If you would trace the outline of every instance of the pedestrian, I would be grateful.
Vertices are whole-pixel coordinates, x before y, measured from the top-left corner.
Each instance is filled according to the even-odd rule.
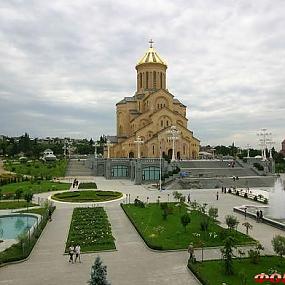
[[[256,219],[258,223],[260,218],[260,213],[258,209],[256,212]]]
[[[227,191],[226,187],[224,187],[224,188],[224,192],[226,195]]]
[[[245,219],[247,216],[247,206],[246,208],[245,206],[244,211]]]
[[[79,244],[77,244],[75,248],[75,264],[78,258],[79,262],[80,264],[81,262],[81,248]]]
[[[74,246],[72,245],[70,245],[69,250],[69,264],[70,262],[74,263],[73,259],[74,251]]]
[[[224,187],[222,185],[222,193],[224,193]]]
[[[263,213],[261,209],[259,213],[259,218],[262,223],[263,217]]]
[[[216,196],[216,200],[219,200],[219,192],[217,190]]]
[[[191,202],[191,199],[190,192],[187,197],[187,201],[190,205]]]
[[[193,261],[194,257],[194,248],[192,243],[190,243],[188,247],[189,259],[191,261]]]

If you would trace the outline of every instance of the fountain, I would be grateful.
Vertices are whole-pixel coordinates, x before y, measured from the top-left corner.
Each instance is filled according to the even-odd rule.
[[[247,209],[247,215],[252,218],[256,219],[256,210],[262,210],[263,214],[263,222],[271,225],[280,229],[285,230],[285,193],[284,184],[281,178],[277,178],[274,185],[273,190],[268,193],[269,201],[269,206],[261,206],[255,204],[239,206],[238,207],[234,207],[234,211],[244,214]]]
[[[284,186],[283,182],[281,178],[278,178],[275,182],[275,184],[272,192],[269,193],[269,208],[268,215],[270,218],[279,220],[281,219],[285,219],[285,193]]]

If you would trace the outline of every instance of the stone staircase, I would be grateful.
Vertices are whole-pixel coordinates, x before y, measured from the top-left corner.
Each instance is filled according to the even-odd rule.
[[[71,177],[88,176],[92,176],[92,169],[89,168],[87,162],[86,164],[86,160],[78,159],[70,159],[68,164],[67,169],[65,176]]]

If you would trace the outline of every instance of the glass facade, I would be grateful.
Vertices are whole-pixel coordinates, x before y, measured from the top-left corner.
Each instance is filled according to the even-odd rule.
[[[151,166],[148,167],[143,169],[143,174],[142,179],[145,180],[159,180],[160,176],[160,171],[159,167]]]
[[[128,167],[124,165],[117,165],[112,167],[112,177],[128,177],[129,174]]]

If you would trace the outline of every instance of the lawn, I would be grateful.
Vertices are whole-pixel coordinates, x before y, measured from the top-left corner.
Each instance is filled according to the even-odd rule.
[[[70,183],[66,183],[54,182],[43,180],[39,180],[37,181],[29,181],[14,183],[7,184],[3,186],[0,187],[1,190],[2,188],[2,194],[8,194],[6,193],[14,194],[16,190],[20,188],[21,189],[25,192],[29,190],[30,190],[34,193],[39,193],[51,191],[63,190],[67,190],[69,189],[71,185]]]
[[[12,162],[8,161],[4,166],[6,170],[17,173],[18,174],[30,175],[36,177],[41,177],[50,179],[53,177],[63,177],[65,174],[67,165],[67,161],[65,160],[57,160],[59,161],[51,162],[33,161],[29,162],[16,164]]]
[[[231,285],[239,285],[243,284],[241,281],[241,275],[245,275],[247,280],[247,284],[256,284],[254,276],[261,273],[272,274],[274,270],[283,275],[285,272],[285,259],[280,259],[280,257],[274,256],[262,256],[258,264],[254,264],[249,261],[251,260],[247,258],[241,259],[234,259],[233,265],[234,269],[234,275],[228,276],[224,274],[224,265],[223,261],[219,260],[199,262],[195,263],[189,263],[189,267],[198,278],[205,285],[220,285],[224,283]],[[271,284],[273,283],[267,282],[263,282],[263,284]]]
[[[80,183],[78,189],[97,189],[97,187],[96,183],[92,182],[88,182],[86,183]]]
[[[7,209],[16,209],[23,208],[27,207],[27,203],[26,201],[21,200],[19,201],[0,201],[0,210]],[[28,207],[29,206],[30,207],[38,206],[37,204],[29,203]]]
[[[199,247],[202,240],[205,247],[218,246],[222,245],[225,238],[229,235],[235,236],[236,244],[247,244],[252,243],[255,241],[248,236],[234,230],[224,229],[210,219],[209,223],[208,231],[201,231],[201,222],[209,219],[207,215],[201,213],[196,210],[191,211],[190,216],[191,220],[190,224],[186,227],[186,233],[180,221],[182,215],[186,213],[186,207],[184,206],[180,209],[174,205],[176,203],[168,203],[173,210],[173,213],[168,216],[166,220],[163,219],[162,210],[158,204],[150,204],[143,208],[137,207],[133,204],[121,205],[127,215],[134,225],[139,233],[150,248],[161,250],[178,249],[186,249],[191,241],[197,247]]]
[[[51,198],[58,201],[69,202],[79,203],[84,202],[99,202],[108,201],[120,198],[123,194],[119,192],[109,191],[101,191],[88,190],[84,191],[72,191],[54,194]]]
[[[103,207],[95,207],[93,208],[75,208],[73,212],[72,219],[70,226],[69,233],[66,245],[66,253],[71,244],[75,246],[78,243],[81,247],[81,251],[84,252],[100,251],[105,250],[115,249],[114,237],[112,235],[111,226],[108,220],[107,215]]]

